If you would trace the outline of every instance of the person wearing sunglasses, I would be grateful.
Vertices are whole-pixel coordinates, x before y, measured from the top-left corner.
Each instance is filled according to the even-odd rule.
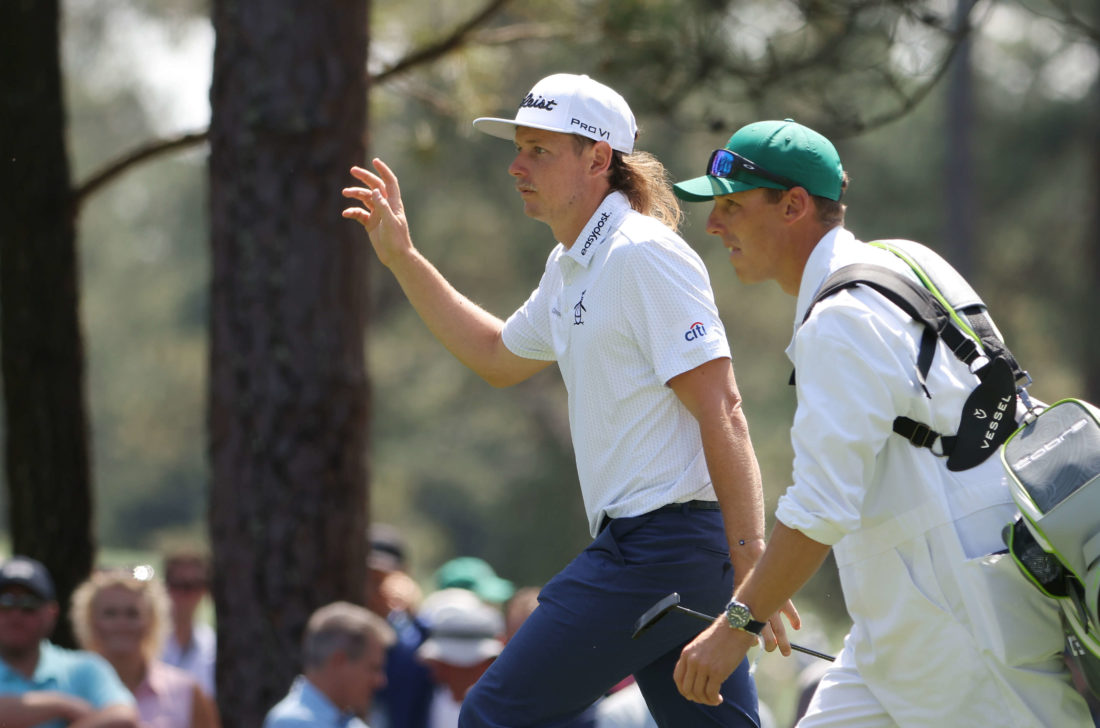
[[[956,431],[961,410],[979,380],[939,338],[923,387],[916,376],[924,327],[876,291],[860,285],[821,299],[806,317],[817,291],[832,273],[852,263],[874,264],[917,279],[903,260],[880,248],[862,243],[844,227],[848,178],[834,144],[816,131],[788,119],[756,122],[740,128],[708,161],[703,175],[673,185],[681,200],[712,203],[706,231],[722,240],[738,278],[746,284],[772,280],[796,300],[795,332],[787,353],[796,370],[797,408],[792,429],[793,483],[778,501],[775,526],[759,564],[734,595],[750,618],[772,614],[813,575],[833,549],[852,626],[838,659],[825,671],[799,728],[851,726],[1090,726],[1087,709],[1061,661],[1062,638],[1057,605],[1029,585],[1003,551],[1001,530],[1017,512],[997,456],[959,473],[949,471],[945,459],[891,431],[894,418],[903,415],[947,433]],[[757,638],[721,617],[683,651],[674,674],[679,691],[690,699],[710,705],[719,699],[717,688]]]
[[[215,697],[215,668],[217,649],[216,633],[211,625],[197,617],[199,608],[209,591],[210,573],[210,558],[205,554],[189,548],[169,552],[164,559],[164,579],[170,601],[171,624],[164,642],[161,658],[165,663],[186,670],[196,679],[206,695]]]
[[[566,386],[573,447],[592,543],[542,588],[539,605],[462,702],[461,727],[550,725],[575,716],[633,672],[659,726],[759,726],[756,691],[745,659],[721,688],[726,702],[717,707],[694,705],[675,692],[670,669],[695,628],[684,620],[666,620],[644,639],[631,640],[631,621],[673,590],[701,609],[721,609],[763,550],[764,519],[760,476],[732,367],[730,349],[703,262],[676,232],[682,214],[658,159],[634,147],[639,127],[623,96],[585,75],[554,74],[539,81],[520,101],[515,118],[478,118],[475,129],[512,142],[516,152],[508,169],[527,216],[548,225],[555,239],[537,288],[506,321],[486,312],[454,289],[412,244],[396,174],[382,161],[374,160],[375,172],[355,166],[351,174],[363,185],[342,192],[360,204],[342,213],[365,226],[379,260],[388,267],[427,326],[458,359],[496,387],[518,384],[556,362]]]
[[[60,728],[67,725],[76,728],[139,728],[134,699],[107,662],[93,653],[64,649],[48,641],[59,614],[53,582],[45,566],[36,560],[21,556],[14,556],[0,564],[0,724],[7,728]]]

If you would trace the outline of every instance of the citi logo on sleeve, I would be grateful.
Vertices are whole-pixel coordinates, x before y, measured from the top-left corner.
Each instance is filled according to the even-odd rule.
[[[698,339],[705,338],[706,334],[706,330],[704,324],[700,322],[693,322],[684,336],[685,340],[690,342]]]

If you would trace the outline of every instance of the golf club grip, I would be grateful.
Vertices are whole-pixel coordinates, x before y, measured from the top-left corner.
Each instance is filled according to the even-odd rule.
[[[816,650],[799,645],[791,641],[790,646],[793,650],[831,662],[835,660],[833,656]],[[680,605],[676,605],[676,610],[697,618],[702,621],[709,623],[713,622],[716,618],[687,608]]]

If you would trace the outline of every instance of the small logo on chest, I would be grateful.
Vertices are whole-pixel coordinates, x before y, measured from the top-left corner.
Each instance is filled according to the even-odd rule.
[[[584,297],[586,290],[581,293],[580,298],[573,308],[574,318],[574,325],[584,325],[583,316],[586,312],[586,308],[583,304]]]

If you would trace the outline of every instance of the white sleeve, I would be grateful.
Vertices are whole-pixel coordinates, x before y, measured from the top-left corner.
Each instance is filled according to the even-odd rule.
[[[798,404],[792,429],[794,455],[793,484],[777,503],[776,519],[821,543],[833,545],[847,533],[860,527],[864,499],[874,483],[878,457],[892,433],[893,418],[907,409],[906,400],[913,395],[915,364],[910,353],[906,323],[897,316],[884,316],[845,291],[821,306],[796,334],[795,365]]]
[[[619,259],[619,300],[623,316],[641,350],[653,365],[656,375],[664,382],[714,359],[731,356],[724,327],[719,317],[708,274],[701,260],[685,246],[681,249],[663,240],[624,247]]]
[[[538,286],[530,295],[526,302],[507,319],[502,330],[502,341],[512,353],[524,358],[547,361],[553,361],[557,358],[553,348],[551,324],[550,320],[553,298],[560,286],[560,277],[557,273],[556,255],[552,251]]]

